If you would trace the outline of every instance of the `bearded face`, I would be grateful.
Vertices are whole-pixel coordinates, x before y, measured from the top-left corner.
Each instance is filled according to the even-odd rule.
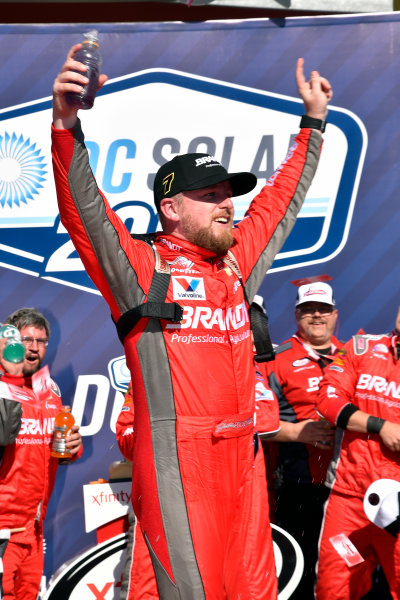
[[[44,328],[33,326],[29,326],[25,327],[22,327],[20,331],[22,341],[25,347],[25,355],[23,367],[23,374],[26,376],[31,376],[39,370],[46,354],[48,340],[46,331]]]
[[[233,244],[233,236],[232,232],[234,213],[231,184],[226,181],[206,188],[183,192],[176,197],[175,204],[175,209],[177,217],[173,234],[194,244],[220,255],[225,253]]]
[[[195,245],[213,252],[218,255],[226,254],[226,252],[233,244],[232,223],[230,229],[223,229],[215,231],[212,226],[212,221],[208,227],[200,227],[199,229],[189,213],[181,220],[182,229],[187,240]],[[231,220],[228,213],[227,219],[231,222]]]

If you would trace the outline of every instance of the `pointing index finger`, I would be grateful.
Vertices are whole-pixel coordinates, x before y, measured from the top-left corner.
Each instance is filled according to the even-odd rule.
[[[296,81],[297,85],[299,88],[303,86],[306,82],[306,80],[304,76],[304,59],[302,58],[298,58],[296,66]]]

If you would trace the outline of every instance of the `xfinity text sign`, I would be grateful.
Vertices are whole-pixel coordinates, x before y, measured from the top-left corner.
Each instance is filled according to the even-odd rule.
[[[92,110],[80,112],[92,167],[100,188],[104,191],[111,205],[133,234],[157,230],[158,218],[153,204],[152,189],[154,176],[159,166],[177,154],[188,152],[205,152],[214,156],[230,171],[251,170],[258,178],[257,192],[283,160],[297,133],[303,105],[300,100],[169,70],[148,70],[111,81],[101,91]],[[50,143],[51,102],[46,100],[10,108],[0,113],[0,265],[90,291],[96,292],[59,219],[51,166]],[[328,260],[337,254],[346,242],[367,144],[365,128],[355,115],[338,108],[331,108],[321,161],[315,178],[291,235],[273,264],[272,270],[280,270]],[[235,199],[236,220],[242,219],[254,193]]]

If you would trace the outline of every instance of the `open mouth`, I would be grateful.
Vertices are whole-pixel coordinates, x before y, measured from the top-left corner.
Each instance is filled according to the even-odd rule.
[[[229,217],[223,216],[222,216],[215,219],[214,220],[214,221],[223,225],[227,225],[230,224],[231,221]]]
[[[34,364],[33,363],[37,362],[38,358],[36,355],[27,355],[26,354],[25,359],[28,363]]]

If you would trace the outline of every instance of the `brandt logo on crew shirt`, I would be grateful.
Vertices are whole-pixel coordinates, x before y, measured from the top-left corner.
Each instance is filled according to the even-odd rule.
[[[204,282],[203,278],[199,278],[187,277],[182,276],[180,277],[172,277],[173,291],[173,296],[174,300],[190,299],[195,300],[206,300],[206,296],[205,291]]]

